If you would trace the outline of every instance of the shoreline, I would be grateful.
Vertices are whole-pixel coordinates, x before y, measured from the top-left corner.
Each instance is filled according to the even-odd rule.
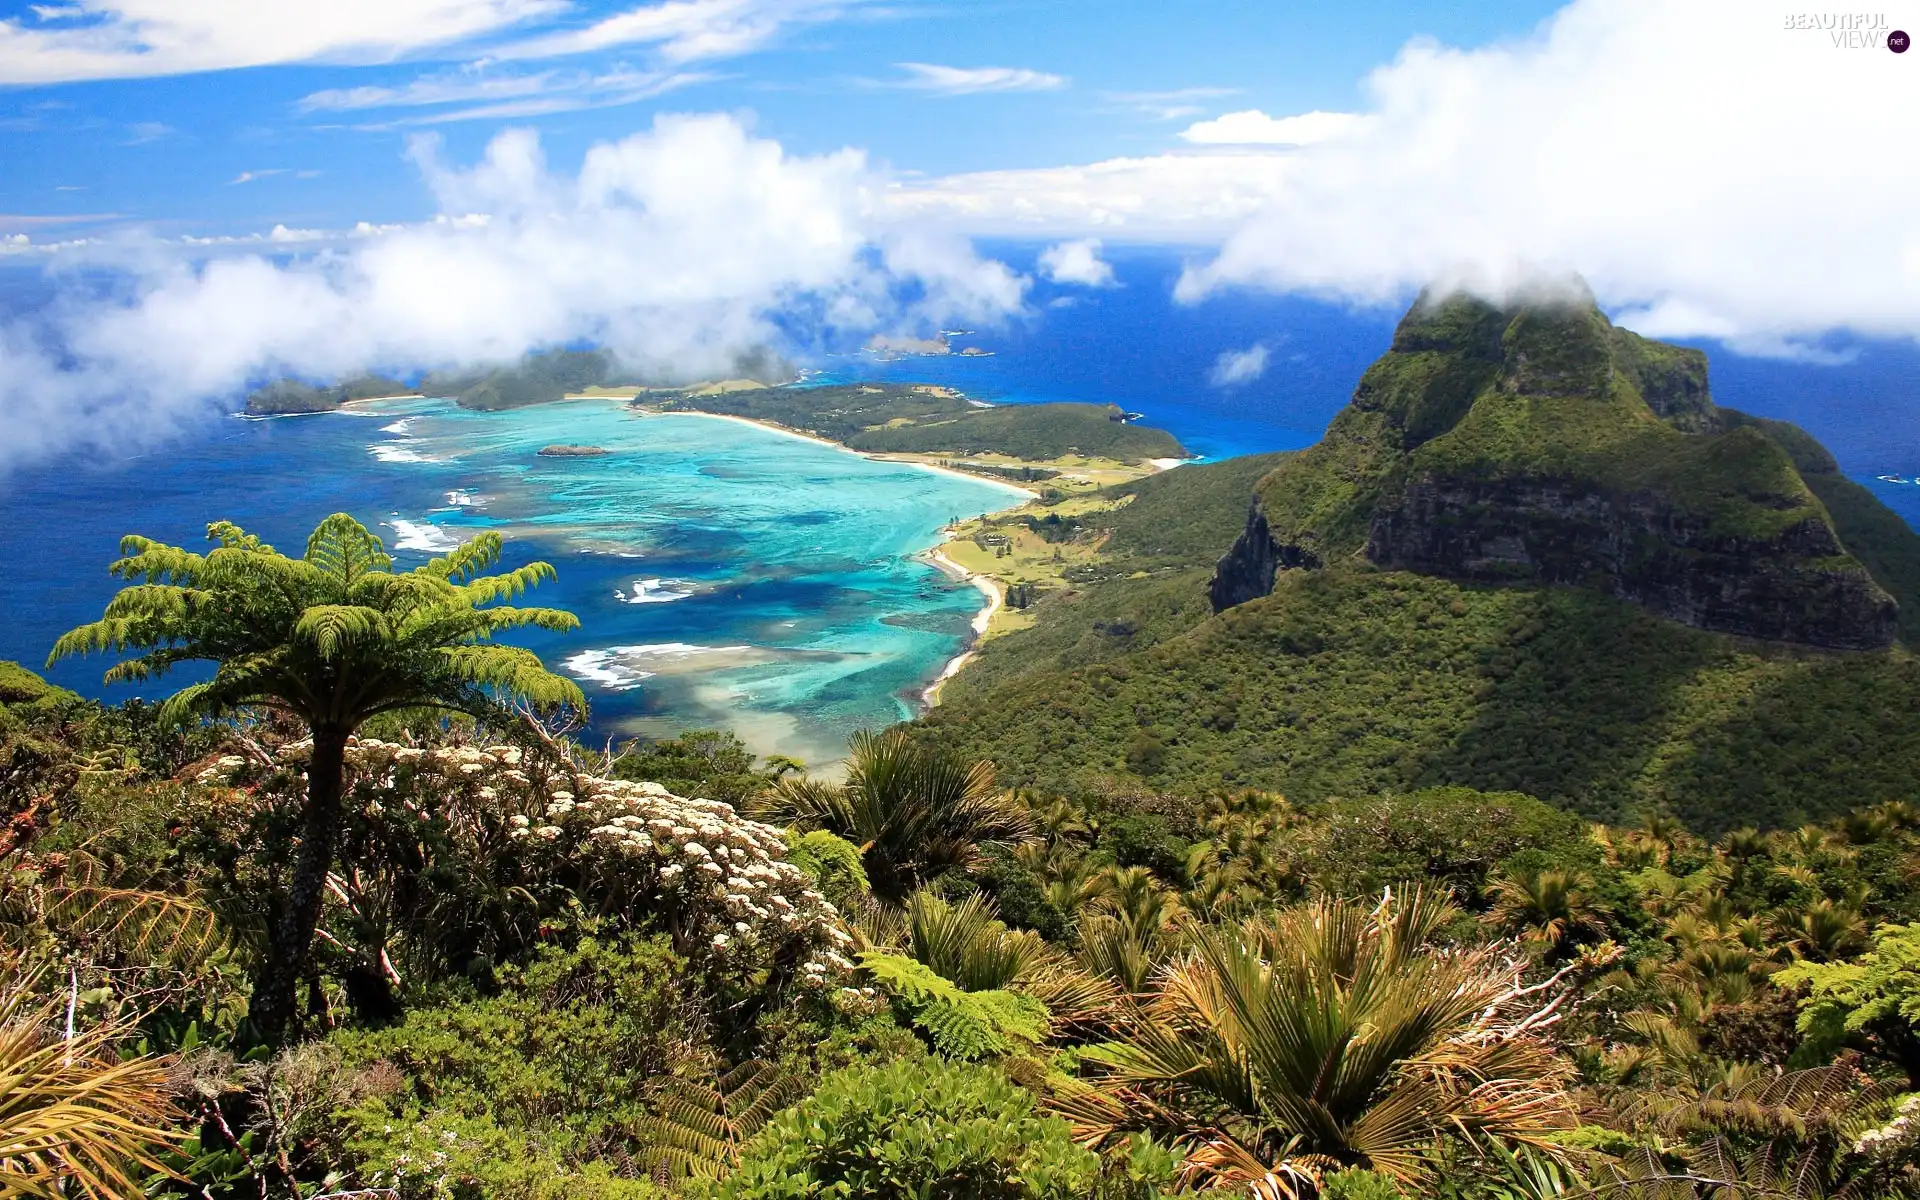
[[[695,417],[727,421],[810,442],[872,461],[912,466],[1017,493],[1029,501],[1039,499],[1040,493],[1032,489],[1007,481],[919,460],[857,450],[842,443],[771,422],[729,414],[678,410],[667,412],[635,411],[650,417]]]
[[[943,532],[941,542],[911,557],[928,562],[947,576],[970,584],[986,596],[986,603],[971,620],[972,635],[959,653],[949,660],[921,693],[921,704],[928,709],[937,707],[942,686],[968,664],[994,616],[1004,604],[1004,590],[990,577],[971,572],[947,556],[940,548],[951,535]],[[735,415],[695,411],[651,412],[636,410],[650,417],[692,416],[734,422],[852,454],[868,460],[915,466],[934,472],[996,487],[1020,495],[1023,503],[1039,499],[1039,492],[1019,485],[936,464],[861,451],[838,442],[770,422]]]
[[[940,673],[922,692],[921,701],[928,710],[938,706],[942,687],[971,661],[993,618],[1004,604],[1005,591],[992,577],[969,571],[951,558],[938,545],[919,555],[949,577],[969,583],[985,595],[989,601],[972,619],[972,636],[958,654],[947,662]]]

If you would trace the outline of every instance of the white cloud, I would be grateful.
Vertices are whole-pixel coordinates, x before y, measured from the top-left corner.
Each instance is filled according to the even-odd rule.
[[[367,63],[389,61],[409,52],[465,41],[563,10],[566,0],[331,0],[316,4],[267,3],[261,0],[85,0],[42,16],[37,28],[18,19],[0,21],[0,84],[40,84],[90,79],[144,77],[304,61]],[[75,8],[84,10],[81,24],[66,21]]]
[[[698,72],[652,72],[620,69],[608,72],[548,71],[525,75],[488,75],[476,70],[419,78],[399,87],[366,86],[320,91],[301,98],[300,107],[310,112],[437,108],[441,111],[390,120],[374,128],[432,125],[471,120],[508,120],[584,109],[614,107],[651,99],[712,77]]]
[[[1417,41],[1369,78],[1370,124],[1352,136],[1295,151],[1291,168],[1264,211],[1229,239],[1215,261],[1188,271],[1179,292],[1190,299],[1231,284],[1314,291],[1364,299],[1395,300],[1429,280],[1456,277],[1496,291],[1537,270],[1577,270],[1606,304],[1638,310],[1629,320],[1666,335],[1720,336],[1781,350],[1842,326],[1866,335],[1920,336],[1920,234],[1911,199],[1920,193],[1920,158],[1904,149],[1920,142],[1912,63],[1881,48],[1842,49],[1829,31],[1783,29],[1782,6],[1741,0],[1575,0],[1528,39],[1465,52]]]
[[[1081,166],[985,171],[895,183],[887,201],[898,214],[972,233],[1028,237],[1074,238],[1093,233],[1116,239],[1218,243],[1277,196],[1293,166],[1283,154],[1257,151],[1171,154],[1113,159]]]
[[[895,86],[945,95],[957,95],[996,92],[1026,92],[1056,90],[1067,86],[1068,80],[1062,76],[1025,68],[990,67],[963,68],[916,62],[904,62],[895,64],[909,76]]]
[[[1241,89],[1209,86],[1192,87],[1159,91],[1109,92],[1103,94],[1105,100],[1160,120],[1175,120],[1205,111],[1205,102],[1239,94]]]
[[[1206,145],[1274,145],[1305,146],[1349,135],[1364,125],[1365,118],[1357,114],[1316,110],[1303,114],[1276,118],[1258,110],[1245,110],[1225,114],[1215,119],[1195,123],[1181,133],[1181,137],[1190,143]]]
[[[684,377],[728,369],[742,352],[768,344],[792,352],[863,340],[867,334],[989,324],[1023,308],[1026,280],[959,239],[889,222],[878,200],[882,184],[857,151],[797,157],[722,116],[659,117],[648,131],[589,149],[576,175],[552,171],[530,131],[503,132],[470,169],[446,164],[433,138],[415,138],[412,152],[442,216],[399,229],[365,226],[341,235],[287,228],[182,254],[179,243],[139,242],[18,248],[87,273],[110,267],[131,277],[109,297],[81,287],[38,314],[0,324],[0,465],[73,448],[154,439],[236,397],[252,379],[285,372],[323,379],[368,369],[400,371],[517,356],[533,348],[585,340],[609,346],[636,370]]]
[[[558,73],[549,71],[534,74],[510,76],[481,76],[465,73],[421,77],[398,87],[368,86],[328,89],[311,93],[301,98],[298,105],[305,112],[332,112],[476,102],[538,95],[551,89]]]
[[[505,59],[547,58],[635,45],[650,45],[670,64],[742,55],[763,48],[791,28],[833,20],[869,4],[873,0],[667,0],[635,7],[580,28],[539,35],[497,50],[494,56]]]
[[[669,65],[739,55],[763,48],[793,28],[835,20],[872,6],[875,0],[668,0],[634,7],[576,28],[552,27],[576,8],[569,0],[336,0],[302,5],[266,0],[81,0],[72,4],[33,6],[35,19],[0,19],[0,85],[157,76],[301,62],[375,64],[423,54],[465,53],[493,59],[537,59],[645,45]]]
[[[1228,350],[1219,355],[1209,373],[1209,383],[1218,388],[1231,388],[1255,381],[1265,374],[1269,359],[1269,349],[1264,343],[1258,343],[1243,350]]]
[[[1113,268],[1100,257],[1101,241],[1090,238],[1058,243],[1049,247],[1040,254],[1037,265],[1040,274],[1055,283],[1100,288],[1115,285]]]
[[[128,128],[129,137],[124,145],[140,145],[163,139],[179,132],[171,126],[157,121],[141,121],[131,124]]]

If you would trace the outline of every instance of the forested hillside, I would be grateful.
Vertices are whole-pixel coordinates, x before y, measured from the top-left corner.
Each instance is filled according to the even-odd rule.
[[[1268,788],[1301,801],[1441,784],[1519,790],[1603,821],[1669,813],[1704,831],[1820,819],[1872,800],[1903,799],[1920,769],[1920,673],[1903,645],[1880,645],[1920,614],[1920,537],[1854,483],[1803,430],[1714,407],[1702,357],[1613,330],[1591,309],[1505,310],[1459,297],[1419,302],[1320,444],[1302,453],[1189,467],[1109,493],[1121,506],[1079,519],[1108,560],[1035,607],[1033,626],[988,642],[922,725],[934,742],[994,759],[1007,779],[1053,792],[1104,786]],[[1825,652],[1797,640],[1871,649]],[[1729,636],[1764,629],[1788,640]]]

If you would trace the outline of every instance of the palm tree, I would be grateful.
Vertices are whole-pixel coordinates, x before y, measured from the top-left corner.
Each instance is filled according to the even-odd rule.
[[[181,689],[161,705],[162,720],[178,722],[261,706],[304,722],[312,739],[301,837],[287,892],[269,932],[267,961],[255,991],[253,1014],[262,1035],[278,1041],[294,1022],[296,989],[307,964],[343,818],[344,758],[348,740],[367,719],[386,713],[434,710],[480,715],[499,712],[503,699],[518,698],[542,707],[586,707],[578,686],[547,671],[529,650],[490,644],[495,633],[527,625],[561,632],[579,627],[572,613],[540,608],[486,607],[555,577],[552,566],[538,561],[499,575],[480,575],[500,557],[501,539],[495,532],[482,535],[410,572],[396,573],[379,539],[345,513],[321,521],[300,558],[288,558],[228,521],[208,525],[208,536],[218,547],[204,555],[135,535],[126,537],[111,573],[129,581],[98,620],[60,637],[47,661],[90,652],[142,652],[107,671],[106,682],[150,680],[187,661],[215,662],[213,679]]]
[[[1431,940],[1458,913],[1440,897],[1417,890],[1371,908],[1345,900],[1321,899],[1229,931],[1196,930],[1194,957],[1169,971],[1159,994],[1134,1014],[1122,1039],[1084,1052],[1115,1083],[1129,1089],[1133,1115],[1195,1144],[1189,1167],[1265,1195],[1286,1194],[1290,1181],[1341,1166],[1362,1166],[1415,1184],[1426,1175],[1427,1154],[1439,1138],[1488,1135],[1526,1143],[1573,1122],[1565,1095],[1566,1067],[1533,1032],[1553,1004],[1552,988],[1525,990],[1498,947],[1437,952]],[[1113,1103],[1081,1094],[1066,1101],[1089,1137],[1108,1132],[1084,1117]]]
[[[996,788],[992,764],[968,760],[914,742],[903,729],[882,733],[858,732],[851,740],[846,783],[834,784],[812,779],[781,779],[767,813],[799,830],[825,829],[861,847],[864,865],[875,896],[898,906],[920,885],[973,861],[983,846],[1013,846],[1032,837],[1032,824],[1024,808]]]
[[[1486,891],[1493,904],[1487,919],[1494,926],[1555,953],[1563,952],[1582,939],[1604,937],[1607,931],[1606,906],[1590,897],[1591,878],[1582,873],[1556,870],[1521,869],[1491,883]]]

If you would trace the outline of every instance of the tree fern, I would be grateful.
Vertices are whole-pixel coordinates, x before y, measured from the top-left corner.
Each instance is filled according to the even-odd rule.
[[[716,1072],[707,1080],[680,1080],[656,1102],[655,1114],[640,1125],[639,1134],[648,1144],[656,1178],[724,1178],[738,1162],[741,1146],[763,1128],[771,1117],[800,1098],[807,1091],[800,1079],[762,1061],[750,1060],[724,1072]]]
[[[927,1034],[936,1049],[949,1057],[965,1059],[1004,1054],[1045,1039],[1050,1027],[1046,1006],[1032,996],[998,989],[968,992],[915,959],[883,951],[864,951],[860,956],[861,963],[883,989],[892,995],[912,1021]]]
[[[97,620],[58,639],[48,661],[93,652],[133,655],[107,672],[108,682],[153,679],[188,661],[215,663],[213,678],[175,692],[159,710],[167,722],[222,716],[249,705],[277,709],[305,722],[313,737],[301,842],[252,1009],[269,1036],[281,1034],[293,1019],[295,986],[308,956],[343,817],[342,781],[346,741],[366,720],[384,713],[429,710],[482,714],[513,698],[544,708],[586,708],[578,685],[549,671],[527,650],[493,643],[495,635],[524,626],[565,632],[579,625],[570,612],[498,605],[555,576],[552,567],[538,561],[495,576],[480,574],[497,563],[503,543],[497,533],[485,533],[412,571],[397,573],[379,538],[346,514],[333,514],[316,526],[301,557],[288,557],[228,521],[207,526],[214,549],[203,555],[136,535],[127,536],[111,572],[128,582]]]

